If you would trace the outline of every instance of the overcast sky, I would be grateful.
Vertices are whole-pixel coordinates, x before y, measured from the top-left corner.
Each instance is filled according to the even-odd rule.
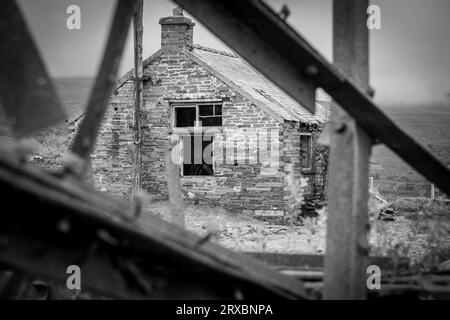
[[[450,23],[450,0],[373,0],[372,3],[381,6],[381,20],[382,30],[371,30],[371,82],[376,91],[376,100],[381,103],[428,103],[434,101],[444,100],[444,94],[450,91]],[[95,76],[102,53],[115,4],[114,0],[19,0],[20,6],[24,13],[51,75],[56,77]],[[313,44],[327,59],[331,60],[332,31],[331,22],[331,0],[266,0],[277,11],[286,3],[292,12],[287,21]],[[144,57],[148,56],[160,48],[160,31],[159,18],[170,15],[175,5],[167,0],[144,0]],[[194,43],[219,49],[229,49],[197,22],[194,31]],[[74,3],[81,7],[81,30],[67,30],[66,25],[67,16],[66,8]],[[133,38],[129,36],[120,74],[124,73],[133,66]]]

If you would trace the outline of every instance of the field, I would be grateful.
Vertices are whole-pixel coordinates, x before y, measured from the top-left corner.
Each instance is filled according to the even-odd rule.
[[[209,241],[214,241],[232,250],[240,252],[270,252],[300,254],[325,254],[326,224],[327,210],[320,210],[318,218],[306,218],[303,226],[284,226],[274,225],[258,220],[228,213],[222,209],[203,206],[185,205],[186,225],[188,230],[203,237],[208,236]],[[392,207],[396,212],[394,221],[386,221],[376,218],[376,209],[372,208],[371,223],[371,230],[369,234],[369,241],[372,255],[378,255],[389,256],[393,258],[406,257],[410,258],[410,267],[412,271],[427,271],[438,268],[439,264],[450,258],[450,218],[448,214],[448,207],[434,204],[426,199],[408,199],[392,203]],[[148,216],[154,215],[170,221],[168,202],[158,201],[150,204],[141,216],[139,222],[145,226]]]
[[[446,165],[450,167],[450,105],[443,103],[431,103],[427,105],[413,106],[382,106],[384,111],[407,132],[419,141]],[[430,197],[431,184],[421,176],[386,147],[380,145],[373,148],[371,160],[371,174],[374,178],[374,184],[378,189],[382,196],[389,200],[394,200],[400,197],[417,196]],[[82,111],[89,95],[93,79],[89,78],[56,78],[55,83],[61,100],[67,111],[67,118]],[[54,154],[56,145],[62,145],[63,153],[67,148],[68,142],[58,135],[66,136],[64,122],[56,128],[40,133],[29,139],[31,143],[40,154],[47,154],[46,149],[50,147],[49,153]],[[0,137],[0,149],[9,152],[11,142],[10,138]],[[54,158],[48,157],[47,161],[54,162]],[[437,196],[442,196],[438,189]]]
[[[408,107],[386,108],[385,110],[393,119],[397,123],[408,133],[415,138],[431,151],[436,157],[450,168],[450,106],[446,106],[442,104],[432,104],[427,106],[414,106]],[[390,200],[405,196],[430,196],[430,183],[387,148],[383,146],[376,146],[373,150],[373,154],[371,160],[371,175],[374,176],[374,182],[375,186],[379,186],[380,193]],[[438,192],[437,196],[443,195]]]
[[[187,229],[202,236],[212,235],[210,241],[216,241],[232,250],[241,251],[281,252],[286,253],[324,253],[325,249],[326,222],[327,210],[320,211],[319,218],[307,219],[304,226],[277,226],[247,217],[232,215],[221,209],[196,206],[186,206]],[[421,262],[431,260],[434,267],[450,256],[450,251],[448,243],[450,231],[450,223],[448,219],[448,207],[436,208],[430,205],[424,206],[420,203],[428,200],[413,199],[409,200],[399,199],[392,204],[396,212],[395,221],[386,221],[375,219],[377,208],[372,210],[372,226],[370,237],[372,254],[394,255],[401,254]],[[387,113],[409,133],[420,141],[434,153],[442,161],[450,167],[450,112],[445,105],[431,105],[422,107],[402,107],[386,109]],[[371,160],[371,174],[375,179],[375,185],[383,196],[392,201],[405,196],[416,197],[429,197],[430,184],[385,147],[379,146],[374,148]],[[63,123],[55,129],[42,132],[26,139],[23,143],[22,149],[26,149],[29,156],[35,156],[33,162],[42,167],[52,170],[59,168],[63,161],[63,156],[69,145],[69,135]],[[69,116],[80,111],[83,107],[87,98],[92,79],[59,79],[56,84]],[[169,220],[167,202],[154,202],[147,208],[141,218],[142,225],[146,223],[145,216],[156,215]],[[0,141],[0,149],[7,153],[16,152],[13,139],[2,137]]]

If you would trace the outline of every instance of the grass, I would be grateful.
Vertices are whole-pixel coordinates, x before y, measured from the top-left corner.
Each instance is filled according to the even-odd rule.
[[[390,205],[398,215],[396,221],[389,222],[377,220],[376,213],[380,208],[373,203],[369,204],[371,219],[371,230],[370,234],[371,254],[376,255],[389,255],[393,257],[405,256],[412,259],[411,268],[417,271],[430,270],[436,269],[441,262],[450,259],[450,247],[449,243],[450,223],[448,216],[448,207],[440,205],[426,198],[403,198],[395,201]],[[216,235],[211,239],[235,251],[250,251],[292,253],[300,254],[311,253],[325,253],[326,224],[327,209],[321,211],[318,218],[304,220],[304,226],[291,225],[287,226],[276,226],[253,218],[228,213],[224,209],[203,206],[185,205],[186,211],[186,225],[189,230],[201,236],[211,232]],[[37,156],[32,162],[39,166],[52,170],[57,170],[62,164],[64,155],[68,149],[70,136],[61,130],[54,130],[22,140],[20,144],[22,151],[26,153],[28,157]],[[156,215],[169,220],[167,202],[153,202],[142,217],[141,222],[146,223],[145,217],[149,215]],[[7,153],[17,152],[17,142],[9,138],[2,137],[0,141],[0,149]],[[301,197],[291,203],[290,215],[295,216],[295,210],[302,201]],[[293,183],[293,196],[298,197],[301,193],[301,184]]]
[[[399,200],[391,204],[397,214],[396,221],[384,221],[376,219],[375,211],[380,208],[372,208],[371,230],[369,234],[369,241],[371,248],[371,255],[390,256],[395,262],[405,257],[410,259],[409,270],[414,273],[436,271],[442,263],[450,258],[450,220],[447,207],[432,203],[427,199],[407,199]],[[273,225],[250,217],[237,214],[231,214],[220,208],[185,204],[186,222],[186,229],[200,236],[205,236],[209,233],[215,235],[210,239],[232,250],[240,252],[250,251],[287,253],[298,254],[325,253],[326,225],[327,209],[320,210],[318,217],[305,219],[304,226],[289,225],[285,226]],[[168,203],[163,200],[151,203],[142,216],[140,222],[145,225],[148,215],[155,215],[170,221]]]
[[[307,220],[304,227],[274,225],[269,223],[246,216],[237,214],[232,214],[220,208],[214,207],[184,204],[186,219],[186,228],[190,231],[200,236],[205,236],[209,233],[213,234],[212,240],[232,250],[240,252],[248,251],[263,252],[295,253],[299,254],[314,253],[320,253],[324,251],[324,228],[317,228],[324,219],[315,219]],[[169,213],[168,204],[166,201],[157,201],[150,204],[140,218],[140,223],[144,224],[149,223],[147,217],[151,215],[155,215],[169,221],[171,220]]]
[[[413,220],[418,220],[425,213],[429,213],[436,217],[440,217],[445,216],[450,212],[448,205],[445,204],[438,201],[434,201],[430,198],[420,197],[415,198],[411,197],[399,198],[388,206],[393,209],[401,215],[408,219]]]
[[[68,150],[70,140],[70,136],[61,130],[54,130],[18,140],[10,137],[0,137],[0,152],[12,156],[19,157],[36,165],[52,171],[56,170],[62,166],[64,157]]]
[[[389,205],[395,212],[397,217],[395,221],[387,223],[383,221],[377,220],[373,222],[371,231],[372,247],[372,254],[381,255],[387,255],[393,258],[406,257],[410,259],[410,271],[416,273],[436,271],[441,263],[450,259],[450,207],[444,204],[425,198],[403,198],[395,201]]]

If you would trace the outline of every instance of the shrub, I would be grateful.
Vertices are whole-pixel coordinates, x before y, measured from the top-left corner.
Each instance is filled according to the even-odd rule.
[[[372,221],[371,240],[371,250],[373,255],[387,255],[395,261],[399,261],[399,258],[406,257],[410,259],[409,269],[414,273],[431,272],[436,270],[440,263],[450,258],[450,220],[448,215],[449,207],[444,204],[425,198],[403,198],[396,201],[390,205],[399,215],[399,221],[385,223],[387,222],[378,220]],[[400,225],[405,228],[401,235],[397,232]]]
[[[391,204],[389,206],[400,215],[411,220],[417,220],[424,211],[429,212],[433,212],[433,216],[442,216],[446,214],[449,210],[446,205],[425,197],[418,197],[416,198],[401,198],[395,201]]]

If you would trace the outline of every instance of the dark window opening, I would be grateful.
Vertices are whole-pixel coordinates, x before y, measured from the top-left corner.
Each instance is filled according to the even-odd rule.
[[[311,135],[300,135],[300,160],[301,168],[304,169],[311,169],[312,167],[312,139]]]
[[[220,105],[199,105],[199,121],[201,121],[203,127],[204,126],[222,126],[222,106]]]
[[[211,176],[214,174],[213,165],[213,138],[211,135],[199,134],[192,134],[187,136],[183,136],[183,176]]]
[[[196,119],[196,107],[175,107],[175,127],[194,127]]]
[[[222,126],[222,105],[218,104],[206,104],[204,105],[180,106],[174,106],[174,127],[195,127],[199,126],[210,127],[217,127]]]

